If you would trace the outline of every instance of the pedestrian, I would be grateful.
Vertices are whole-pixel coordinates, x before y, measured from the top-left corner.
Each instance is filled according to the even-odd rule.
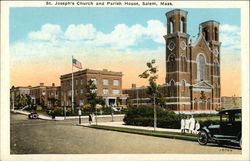
[[[189,132],[190,120],[188,115],[185,121],[185,126],[184,133],[186,130],[188,134]]]
[[[92,115],[91,114],[87,115],[89,116],[89,123],[91,126],[92,120]]]
[[[195,129],[195,118],[194,120],[193,115],[191,115],[190,122],[190,123],[189,129],[190,133],[193,133]]]
[[[92,113],[91,118],[92,118],[92,122],[93,122],[97,121],[95,120],[96,118],[94,117],[96,117],[94,113]]]
[[[185,115],[181,120],[181,133],[185,133]]]
[[[197,135],[199,128],[200,130],[200,124],[198,120],[197,119],[195,126],[195,131]]]

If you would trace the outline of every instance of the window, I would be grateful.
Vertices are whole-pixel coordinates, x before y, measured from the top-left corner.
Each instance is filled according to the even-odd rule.
[[[205,28],[203,30],[203,36],[204,36],[206,41],[208,41],[208,30],[209,29]]]
[[[170,84],[169,93],[170,98],[171,97],[175,96],[175,84],[174,80],[171,80]]]
[[[80,93],[83,94],[83,89],[80,89]]]
[[[83,85],[83,79],[80,79],[80,84]]]
[[[214,62],[213,75],[218,76],[219,76],[220,72],[219,65],[217,61],[215,62]]]
[[[79,100],[79,104],[80,106],[84,105],[84,100],[82,99]]]
[[[206,70],[205,57],[204,56],[200,54],[197,59],[198,59],[197,62],[197,79],[198,81],[202,81],[205,80],[206,73],[205,70]]]
[[[172,72],[175,71],[175,55],[173,54],[172,53],[169,57],[168,68],[168,72]]]
[[[183,33],[185,32],[185,19],[186,18],[182,17],[180,23],[180,32]]]
[[[186,85],[185,80],[182,80],[182,90],[181,95],[184,96],[186,95]]]
[[[97,89],[93,89],[92,88],[91,93],[96,93],[97,91]]]
[[[112,94],[116,95],[120,94],[120,90],[114,90],[113,89]]]
[[[97,84],[97,79],[95,78],[91,78],[91,79],[96,86]]]
[[[103,85],[109,85],[109,80],[107,79],[103,79]]]
[[[169,33],[173,33],[174,31],[174,25],[172,17],[170,20],[169,27]]]
[[[71,90],[68,90],[68,96],[71,96],[71,92],[72,94]]]
[[[108,89],[103,89],[103,93],[104,95],[108,95],[109,93]]]
[[[113,80],[113,85],[115,86],[119,86],[119,80]]]
[[[198,102],[196,97],[194,100],[194,110],[198,110]]]
[[[209,97],[207,100],[207,110],[211,110],[211,99]]]
[[[78,85],[78,80],[75,81],[76,85]]]
[[[183,54],[181,57],[181,71],[186,72],[187,70],[187,65],[186,56]]]
[[[218,41],[218,29],[216,27],[214,30],[215,37],[215,41]]]

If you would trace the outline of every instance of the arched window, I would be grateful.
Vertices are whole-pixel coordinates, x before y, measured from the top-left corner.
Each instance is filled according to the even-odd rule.
[[[197,79],[198,81],[202,81],[205,80],[206,72],[206,60],[204,56],[200,54],[199,56],[198,54],[197,61]]]
[[[185,33],[185,18],[183,16],[180,21],[180,31],[181,33]]]
[[[174,80],[171,80],[170,82],[169,95],[170,97],[174,97],[175,95],[175,84]]]
[[[197,98],[194,98],[194,110],[198,110],[198,103]]]
[[[208,41],[208,29],[206,28],[203,29],[203,34],[205,38],[206,41]]]
[[[218,86],[215,82],[214,89],[214,97],[217,98],[218,96]]]
[[[211,110],[211,99],[209,97],[207,100],[207,110]]]
[[[186,84],[185,80],[182,80],[182,90],[181,95],[184,96],[186,95]]]
[[[169,24],[170,25],[169,28],[169,33],[173,33],[174,31],[174,26],[173,19],[171,17]]]
[[[215,61],[214,64],[213,71],[213,75],[218,76],[219,76],[220,72],[219,65],[218,61]]]
[[[168,59],[169,63],[168,61],[168,72],[172,72],[175,71],[175,65],[176,67],[175,63],[176,63],[175,59],[175,55],[173,54],[171,54]]]
[[[215,41],[218,41],[218,29],[216,27],[214,30],[215,37]]]
[[[181,71],[186,72],[187,72],[187,60],[185,55],[183,54],[181,57]]]

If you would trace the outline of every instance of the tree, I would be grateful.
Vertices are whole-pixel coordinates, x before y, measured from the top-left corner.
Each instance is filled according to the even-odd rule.
[[[86,88],[87,90],[86,95],[88,102],[91,106],[90,111],[93,112],[96,110],[96,105],[100,103],[101,104],[103,104],[104,101],[102,97],[97,96],[97,88],[93,81],[91,80],[89,80],[87,85]]]
[[[20,94],[22,95],[17,95],[15,99],[15,106],[19,107],[23,107],[27,106],[31,107],[32,101],[31,100],[31,96],[30,96],[27,94]]]
[[[143,72],[143,73],[139,75],[139,77],[144,79],[148,79],[149,83],[148,90],[148,94],[149,94],[154,105],[154,131],[156,128],[157,122],[156,113],[156,109],[155,104],[163,105],[164,103],[163,97],[161,93],[159,91],[159,85],[157,85],[156,81],[158,78],[157,71],[158,73],[157,66],[155,66],[155,59],[152,59],[151,62],[147,62],[146,64],[148,69]]]

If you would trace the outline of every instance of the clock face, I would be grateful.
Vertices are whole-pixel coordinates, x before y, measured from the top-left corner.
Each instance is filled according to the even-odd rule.
[[[186,45],[185,41],[181,41],[180,46],[182,50],[186,50]]]
[[[172,41],[171,41],[168,46],[168,48],[170,51],[174,51],[173,50],[175,47],[175,43]]]
[[[218,56],[219,53],[217,49],[216,48],[213,52],[214,55]]]

